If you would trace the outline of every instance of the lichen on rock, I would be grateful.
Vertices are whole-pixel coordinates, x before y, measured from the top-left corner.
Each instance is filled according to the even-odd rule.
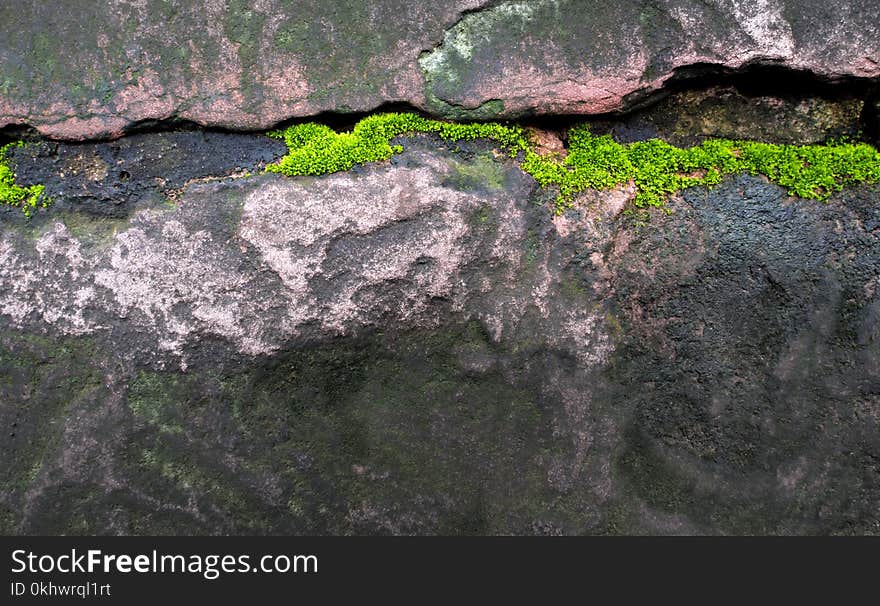
[[[0,46],[0,125],[28,125],[53,138],[77,140],[119,136],[143,122],[190,121],[204,126],[254,130],[268,129],[285,120],[328,112],[365,112],[391,102],[402,102],[442,117],[490,120],[544,114],[598,114],[627,109],[662,88],[682,70],[704,65],[735,70],[758,64],[771,64],[829,79],[875,79],[880,76],[876,3],[872,0],[849,0],[832,3],[765,0],[748,5],[736,1],[644,0],[611,3],[594,0],[458,0],[435,6],[401,0],[340,3],[329,13],[322,1],[211,2],[147,0],[140,2],[95,2],[60,12],[46,3],[6,4],[0,8],[4,31]]]
[[[716,534],[880,534],[880,177],[877,0],[632,0],[463,0],[437,4],[396,0],[371,2],[139,0],[135,2],[0,3],[0,353],[0,533],[13,535]]]

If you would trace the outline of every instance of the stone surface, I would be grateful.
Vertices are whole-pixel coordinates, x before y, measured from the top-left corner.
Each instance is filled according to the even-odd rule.
[[[88,143],[66,144],[43,140],[30,142],[26,147],[10,150],[9,156],[13,158],[18,182],[44,184],[46,196],[52,199],[55,212],[87,211],[93,214],[119,218],[127,216],[135,206],[177,197],[184,186],[196,182],[202,182],[258,172],[268,163],[277,159],[287,151],[284,143],[264,136],[204,131],[171,131],[128,136],[110,143]]]
[[[44,3],[4,3],[0,8],[0,125],[29,125],[52,137],[73,140],[115,136],[138,125],[174,120],[239,129],[264,129],[288,118],[327,112],[367,111],[388,103],[405,102],[440,116],[490,118],[559,113],[598,114],[626,108],[656,90],[679,71],[697,66],[736,69],[755,64],[771,64],[829,79],[880,77],[880,29],[877,0],[849,0],[830,3],[817,0],[635,0],[614,3],[591,0],[460,0],[435,4],[390,0],[378,2],[259,1],[132,0],[108,2],[74,0],[60,6]]]
[[[86,201],[119,175],[94,168],[116,143],[96,144],[75,163],[77,195],[25,222],[13,209],[0,213],[0,457],[0,530],[7,533],[519,533],[880,533],[880,188],[864,187],[843,191],[826,204],[788,199],[783,190],[753,176],[734,176],[714,190],[690,189],[648,219],[623,213],[631,190],[586,194],[576,208],[557,218],[547,209],[554,197],[484,143],[453,145],[418,136],[393,161],[327,177],[290,179],[275,175],[229,178],[240,162],[213,166],[217,181],[191,182],[171,203],[136,184],[153,182],[150,172],[131,175],[132,193],[108,216]],[[186,139],[176,133],[155,144],[144,138],[125,149],[154,154]],[[272,150],[236,139],[247,161],[257,166]],[[75,148],[57,147],[58,166],[68,166]],[[172,188],[199,176],[183,165]]]

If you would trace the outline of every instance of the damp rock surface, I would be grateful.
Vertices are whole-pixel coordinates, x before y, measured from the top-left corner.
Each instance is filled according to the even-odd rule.
[[[192,182],[170,201],[161,192],[124,205],[116,217],[94,212],[84,198],[103,195],[99,187],[23,222],[17,214],[0,214],[0,453],[0,529],[11,534],[283,534],[880,533],[880,191],[875,185],[846,189],[825,204],[795,199],[761,178],[739,174],[716,187],[689,189],[649,216],[628,214],[629,189],[587,193],[561,217],[551,211],[553,196],[485,142],[450,144],[425,136],[406,139],[404,153],[388,161],[325,177],[291,179],[270,174]],[[244,145],[252,162],[263,161],[256,142]]]
[[[27,146],[11,149],[8,154],[13,164],[17,182],[24,184],[42,184],[45,188],[45,196],[53,201],[56,212],[73,210],[111,217],[127,216],[132,209],[162,199],[176,199],[186,185],[255,173],[284,154],[286,148],[282,142],[263,136],[258,137],[246,134],[188,130],[136,134],[111,142],[96,142],[68,144],[44,140],[30,142]]]

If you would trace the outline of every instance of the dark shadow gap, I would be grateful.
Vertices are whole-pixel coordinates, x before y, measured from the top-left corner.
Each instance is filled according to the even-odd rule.
[[[678,93],[706,91],[723,87],[730,88],[747,98],[774,97],[791,102],[814,98],[832,101],[855,99],[867,100],[866,110],[861,119],[863,131],[873,134],[876,141],[876,124],[871,124],[871,119],[876,123],[876,115],[870,114],[871,100],[880,99],[880,80],[854,77],[834,79],[823,78],[811,72],[791,69],[780,65],[755,63],[736,70],[713,64],[697,64],[681,68],[658,90],[634,93],[626,98],[626,109],[602,114],[582,115],[578,114],[532,115],[519,118],[519,123],[549,130],[564,130],[576,124],[587,122],[615,121],[646,111],[671,95]]]
[[[328,111],[301,117],[292,118],[279,123],[273,128],[282,129],[294,125],[310,122],[315,122],[329,126],[338,132],[350,131],[359,121],[368,116],[383,113],[414,113],[426,118],[435,118],[431,114],[411,104],[404,102],[386,102],[369,111],[356,111],[348,112]]]

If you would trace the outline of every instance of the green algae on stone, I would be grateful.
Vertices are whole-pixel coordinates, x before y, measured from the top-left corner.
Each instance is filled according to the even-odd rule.
[[[285,140],[289,153],[266,170],[292,176],[325,174],[347,170],[358,164],[386,160],[403,151],[403,146],[390,144],[394,137],[419,133],[432,133],[451,141],[485,139],[496,141],[511,157],[517,157],[521,167],[543,187],[556,187],[559,192],[556,202],[557,212],[568,208],[577,194],[588,189],[605,190],[633,182],[637,189],[634,204],[639,208],[664,206],[668,196],[689,187],[718,185],[724,175],[741,172],[761,175],[787,189],[790,195],[821,200],[849,185],[880,181],[880,154],[872,145],[842,141],[821,145],[786,145],[712,138],[692,148],[680,148],[657,139],[626,144],[617,143],[610,135],[595,136],[585,123],[569,131],[569,154],[564,158],[539,154],[522,127],[490,123],[459,124],[429,119],[410,113],[389,113],[370,116],[358,122],[350,132],[337,133],[328,126],[312,123],[301,124],[268,134]]]
[[[21,524],[26,515],[28,492],[52,467],[52,462],[63,448],[64,432],[82,422],[74,411],[97,409],[108,392],[97,363],[99,349],[94,341],[87,337],[54,337],[23,332],[6,325],[0,335],[0,420],[4,427],[4,434],[0,440],[0,457],[5,463],[0,469],[0,532],[7,535],[22,532]]]
[[[0,204],[16,207],[20,207],[26,216],[30,216],[34,209],[39,205],[43,207],[48,206],[48,200],[43,198],[44,190],[44,185],[20,186],[15,183],[15,174],[8,164],[6,156],[8,150],[15,147],[24,147],[24,142],[14,142],[0,147]]]
[[[482,152],[467,162],[450,161],[451,171],[449,175],[444,181],[443,185],[448,185],[463,191],[483,191],[500,190],[504,188],[507,171],[503,165],[497,162],[492,152]]]

